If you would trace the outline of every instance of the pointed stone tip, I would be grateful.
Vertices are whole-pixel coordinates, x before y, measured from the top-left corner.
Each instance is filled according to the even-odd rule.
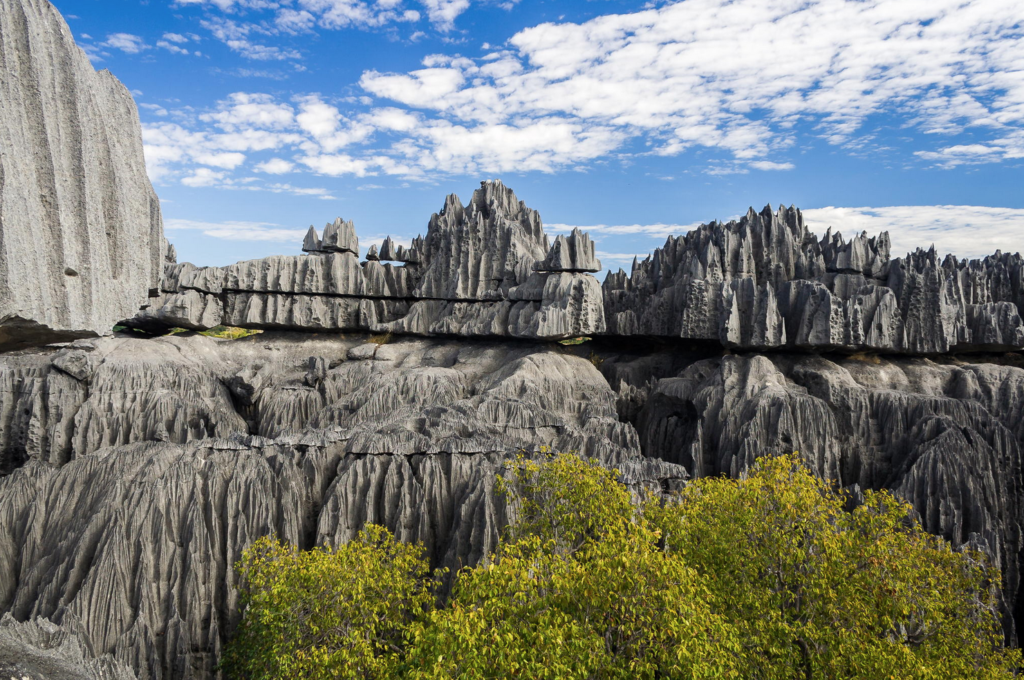
[[[320,237],[313,225],[311,225],[303,241],[302,248],[303,252],[317,252],[321,250],[322,246]]]

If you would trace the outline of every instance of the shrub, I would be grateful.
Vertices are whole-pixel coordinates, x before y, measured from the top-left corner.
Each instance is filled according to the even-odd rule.
[[[492,558],[457,575],[449,601],[435,609],[429,572],[418,547],[400,545],[382,528],[370,526],[347,547],[303,553],[262,538],[241,560],[244,612],[241,628],[228,653],[228,669],[243,678],[756,678],[1013,678],[1021,652],[1003,647],[997,602],[999,575],[981,553],[954,550],[912,522],[908,506],[886,492],[866,494],[864,504],[851,513],[844,510],[844,498],[809,472],[795,456],[761,460],[744,480],[696,480],[668,502],[651,497],[638,504],[610,469],[562,453],[536,461],[522,456],[509,464],[497,487],[506,496],[512,520]]]
[[[675,503],[646,505],[648,518],[661,532],[663,548],[706,577],[712,607],[740,630],[751,678],[1009,678],[1019,661],[1019,650],[1004,649],[998,604],[999,573],[983,554],[970,550],[955,552],[940,538],[927,534],[911,517],[911,507],[888,492],[867,492],[864,503],[851,513],[844,510],[844,498],[807,470],[796,455],[760,460],[745,480],[705,479],[689,484]]]
[[[314,680],[333,678],[391,678],[409,624],[429,610],[434,602],[429,571],[421,546],[400,544],[386,530],[370,524],[354,540],[334,551],[320,548],[304,552],[265,537],[258,540],[245,553],[238,566],[241,575],[243,616],[238,631],[225,653],[224,667],[232,677],[260,680],[299,678]]]

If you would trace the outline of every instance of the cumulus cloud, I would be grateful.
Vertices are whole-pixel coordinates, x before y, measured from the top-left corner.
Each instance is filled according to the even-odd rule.
[[[886,230],[891,234],[893,256],[900,256],[919,247],[927,248],[934,245],[941,254],[952,253],[961,258],[976,258],[991,254],[998,250],[1005,252],[1021,252],[1024,247],[1024,209],[974,206],[936,205],[932,206],[900,206],[873,208],[846,208],[828,207],[803,211],[806,221],[811,229],[821,234],[830,226],[848,237],[865,230],[870,236]]]
[[[274,158],[267,161],[260,163],[255,166],[256,170],[264,173],[277,175],[291,172],[295,168],[294,164],[286,160],[278,158]]]
[[[183,185],[196,188],[215,186],[221,184],[226,177],[226,173],[215,171],[209,168],[197,168],[195,171],[181,180]]]
[[[421,68],[395,73],[366,70],[358,83],[371,97],[352,97],[342,102],[314,92],[283,101],[264,95],[237,94],[198,119],[217,128],[214,132],[183,123],[179,136],[204,135],[203,143],[225,153],[287,148],[296,160],[295,169],[331,176],[397,175],[416,180],[439,175],[574,170],[611,158],[648,154],[672,156],[694,149],[706,150],[698,169],[712,176],[795,169],[791,151],[805,134],[862,152],[872,136],[863,129],[871,116],[887,115],[925,140],[909,161],[943,168],[1024,158],[1024,32],[1017,0],[931,0],[927,3],[878,0],[688,0],[635,12],[602,16],[583,23],[547,23],[525,29],[479,59],[441,53],[426,57]],[[203,25],[232,47],[252,58],[288,58],[285,49],[271,45],[258,57],[256,35],[370,21],[360,0],[298,0],[276,3],[225,1],[216,5],[227,14],[207,19]],[[436,24],[464,12],[465,1],[423,0],[420,4]],[[157,165],[168,169],[195,162],[198,155],[184,148],[158,151]],[[244,23],[242,11],[272,10],[281,22]],[[376,0],[371,12],[404,12],[402,0]],[[969,130],[971,140],[947,139]]]
[[[220,239],[243,241],[263,241],[293,243],[302,239],[306,233],[306,229],[289,229],[273,223],[233,221],[215,223],[182,219],[167,219],[165,223],[165,229],[173,231],[182,230],[200,231],[207,236]]]
[[[374,95],[450,118],[492,125],[512,120],[564,117],[586,128],[614,128],[624,139],[643,138],[660,154],[673,155],[696,146],[712,148],[758,169],[787,170],[792,164],[776,157],[794,142],[793,124],[802,120],[816,125],[820,135],[833,144],[848,144],[870,115],[895,114],[927,133],[954,134],[969,126],[1002,134],[1024,125],[1024,81],[1019,76],[1022,39],[1020,5],[1012,0],[941,0],[893,3],[882,0],[689,0],[636,13],[603,16],[584,23],[547,23],[521,31],[508,42],[516,49],[483,61],[438,57],[425,61],[426,68],[403,73],[366,72],[360,84]],[[1004,144],[973,159],[1005,157]]]
[[[107,40],[101,44],[101,46],[119,50],[128,54],[137,54],[150,48],[141,37],[132,34],[124,33],[115,33],[107,35]]]

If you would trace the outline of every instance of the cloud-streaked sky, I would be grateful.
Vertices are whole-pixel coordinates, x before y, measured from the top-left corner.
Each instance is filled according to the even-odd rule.
[[[467,200],[478,180],[499,176],[542,215],[552,233],[572,225],[591,226],[607,267],[616,268],[697,223],[727,218],[770,203],[797,204],[820,234],[830,225],[844,232],[890,230],[896,254],[919,245],[973,257],[999,249],[1024,251],[1024,5],[1010,0],[685,0],[676,3],[603,0],[55,0],[96,67],[108,68],[132,89],[140,106],[149,169],[181,259],[216,265],[274,253],[296,252],[306,227],[342,216],[354,219],[364,245],[389,233],[405,240],[422,231],[449,191]]]

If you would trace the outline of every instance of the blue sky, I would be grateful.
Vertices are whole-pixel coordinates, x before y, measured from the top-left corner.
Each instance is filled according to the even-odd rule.
[[[140,108],[148,164],[179,259],[203,265],[298,251],[304,229],[343,217],[354,220],[364,247],[388,234],[406,241],[421,232],[452,191],[467,200],[480,179],[500,178],[541,215],[552,234],[576,225],[589,227],[607,268],[621,267],[696,223],[733,217],[768,203],[801,206],[816,231],[891,231],[896,252],[932,244],[965,257],[1024,248],[1024,6],[1016,0],[696,0],[645,3],[612,0],[53,0],[97,68],[108,68],[134,92]]]

